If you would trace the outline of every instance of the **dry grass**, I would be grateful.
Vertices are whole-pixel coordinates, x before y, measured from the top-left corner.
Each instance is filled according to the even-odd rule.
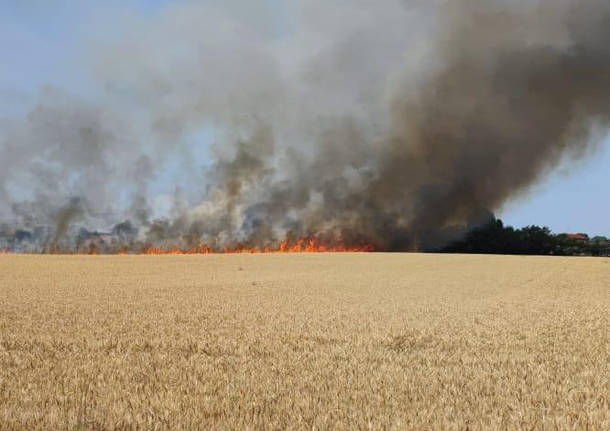
[[[325,255],[126,256],[112,257],[0,256],[0,430],[230,429],[610,429],[610,260],[589,258],[564,258],[409,255]]]

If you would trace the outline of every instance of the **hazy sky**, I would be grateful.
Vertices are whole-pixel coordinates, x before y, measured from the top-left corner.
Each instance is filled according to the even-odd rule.
[[[92,34],[92,28],[101,28],[93,24],[110,15],[125,14],[145,19],[148,14],[163,13],[164,4],[173,0],[113,0],[101,2],[94,1],[46,0],[0,0],[0,53],[2,60],[0,70],[0,116],[26,115],[41,88],[48,84],[65,89],[72,93],[88,97],[101,91],[92,78],[86,64],[83,51],[87,41],[105,37],[102,33]],[[532,188],[530,192],[511,202],[500,215],[506,223],[518,226],[533,224],[547,225],[556,232],[583,231],[593,234],[610,235],[610,195],[606,188],[610,181],[610,139],[606,139],[601,149],[585,160],[576,164],[564,163],[562,167],[549,175],[544,181]],[[263,7],[274,8],[278,2],[273,0],[258,3]],[[168,170],[178,169],[180,161],[176,159],[168,163]],[[201,134],[199,144],[205,146],[210,134]],[[280,26],[282,14],[277,8],[271,12],[278,14]],[[205,163],[205,152],[201,152],[199,163]],[[172,177],[170,172],[160,179]]]

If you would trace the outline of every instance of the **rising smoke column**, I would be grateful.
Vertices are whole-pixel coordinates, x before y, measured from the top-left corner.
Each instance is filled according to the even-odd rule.
[[[557,163],[561,155],[580,156],[598,143],[593,131],[607,128],[610,110],[610,31],[607,26],[610,8],[602,1],[566,2],[535,2],[529,7],[509,2],[501,3],[469,1],[451,2],[442,16],[447,36],[442,39],[437,52],[443,62],[421,84],[416,97],[394,98],[393,121],[388,150],[382,157],[379,177],[369,185],[364,200],[371,198],[373,208],[395,209],[395,214],[409,214],[408,228],[404,232],[408,241],[424,241],[448,223],[467,220],[482,209],[497,209],[510,197],[526,188]],[[376,226],[377,236],[381,236],[383,229]],[[407,199],[395,199],[403,194]]]
[[[13,225],[25,224],[24,208],[38,208],[36,222],[55,225],[55,242],[67,231],[61,209],[80,197],[87,205],[72,222],[91,223],[101,230],[128,219],[139,228],[139,241],[188,247],[204,242],[215,247],[245,244],[263,248],[290,237],[314,236],[330,242],[340,239],[348,245],[372,243],[382,250],[434,249],[451,238],[451,227],[472,221],[484,210],[495,210],[537,181],[563,158],[582,157],[594,149],[607,129],[610,110],[610,6],[601,0],[517,1],[316,1],[297,1],[285,11],[292,28],[271,32],[273,15],[244,1],[231,1],[220,7],[185,1],[148,19],[118,23],[117,41],[104,41],[91,52],[98,78],[109,93],[97,107],[64,100],[58,107],[45,102],[23,124],[10,126],[11,135],[1,140],[2,151],[18,161],[6,162],[0,189],[13,209]],[[168,155],[183,150],[182,137],[202,127],[215,129],[214,162],[203,176],[194,170],[191,182],[206,184],[202,196],[176,194],[169,219],[151,220],[152,182]],[[6,189],[15,176],[19,166],[20,185],[35,192],[25,203]],[[132,201],[117,209],[116,195]],[[42,153],[45,162],[30,162]],[[123,121],[127,114],[138,120]],[[53,185],[44,185],[50,175]]]

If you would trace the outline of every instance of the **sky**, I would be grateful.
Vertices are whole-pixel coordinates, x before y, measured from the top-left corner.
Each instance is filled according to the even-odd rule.
[[[51,85],[85,97],[100,91],[82,59],[83,48],[88,40],[105,36],[93,33],[91,24],[110,14],[127,14],[145,19],[148,15],[162,13],[168,2],[180,0],[107,0],[103,2],[60,0],[0,0],[0,54],[2,58],[0,72],[0,116],[25,116],[43,87]],[[587,232],[593,235],[610,235],[610,195],[605,186],[610,182],[610,139],[606,138],[597,151],[574,163],[568,160],[525,193],[509,202],[497,215],[507,224],[517,227],[533,224],[548,226],[555,232]],[[176,157],[168,161],[167,172],[159,176],[155,186],[160,189],[178,173],[183,159]],[[211,134],[203,132],[193,138],[199,146],[212,140]],[[280,2],[276,0],[266,0],[266,7],[275,8],[278,17],[282,17]],[[205,164],[206,152],[202,151],[193,163]],[[284,22],[279,18],[278,26]]]

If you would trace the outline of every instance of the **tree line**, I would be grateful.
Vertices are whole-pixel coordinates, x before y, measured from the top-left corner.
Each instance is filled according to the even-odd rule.
[[[485,224],[469,231],[462,238],[443,247],[439,251],[445,253],[513,254],[520,255],[560,255],[571,256],[578,255],[601,256],[610,256],[610,241],[605,237],[600,236],[591,238],[586,234],[554,234],[549,228],[532,225],[517,230],[510,226],[505,226],[501,219],[494,219]]]

